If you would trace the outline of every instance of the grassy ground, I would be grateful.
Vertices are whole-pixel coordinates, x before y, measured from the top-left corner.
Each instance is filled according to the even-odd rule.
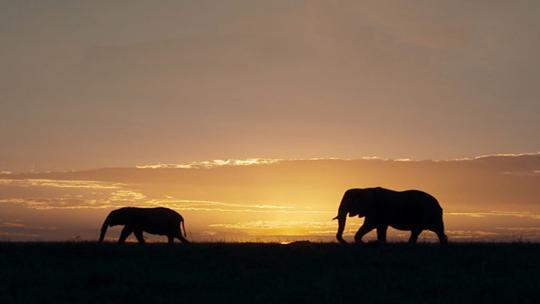
[[[268,244],[200,244],[184,245],[148,244],[44,243],[0,243],[0,303],[236,303],[342,303],[346,302],[375,303],[540,303],[540,244],[454,244],[444,247],[426,244],[411,246],[404,244],[390,244],[379,246],[341,246],[337,244],[306,244],[290,245]]]

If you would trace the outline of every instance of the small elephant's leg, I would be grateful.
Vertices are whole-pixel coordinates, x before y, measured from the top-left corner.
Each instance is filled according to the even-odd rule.
[[[177,238],[182,242],[188,244],[186,243],[190,243],[188,240],[181,235],[177,236]]]
[[[182,235],[182,231],[179,229],[175,230],[175,231],[173,235],[173,237],[177,238],[183,243],[191,243]]]
[[[364,223],[355,234],[355,242],[359,243],[363,243],[362,238],[363,236],[373,230],[375,227],[371,225]]]
[[[144,244],[145,242],[143,235],[143,234],[142,230],[135,230],[134,233],[139,243]]]
[[[411,233],[409,240],[409,243],[414,244],[416,243],[419,236],[422,231],[423,230],[412,230]]]
[[[118,242],[119,243],[124,243],[127,238],[132,232],[132,231],[131,227],[125,225],[121,232]]]
[[[377,227],[377,240],[380,242],[385,243],[386,241],[387,230],[388,226],[379,226],[381,227]]]

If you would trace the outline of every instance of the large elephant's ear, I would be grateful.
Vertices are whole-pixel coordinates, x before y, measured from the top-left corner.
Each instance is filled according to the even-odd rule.
[[[367,189],[363,192],[362,199],[364,203],[365,208],[364,213],[366,214],[370,214],[372,210],[373,210],[377,200],[376,197],[376,189],[374,188],[372,189]]]

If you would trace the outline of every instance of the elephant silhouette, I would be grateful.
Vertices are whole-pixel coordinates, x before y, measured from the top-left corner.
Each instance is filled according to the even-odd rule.
[[[186,233],[183,216],[171,209],[162,207],[149,208],[124,207],[110,212],[103,223],[100,235],[99,242],[103,242],[108,226],[124,225],[117,243],[124,243],[128,236],[133,232],[139,243],[145,243],[143,232],[160,235],[164,235],[168,237],[168,243],[172,244],[176,238],[185,243],[190,243],[185,237]],[[182,229],[184,233],[182,236]]]
[[[355,235],[355,241],[362,244],[362,237],[374,229],[377,229],[377,240],[380,242],[386,242],[386,234],[389,226],[399,230],[412,231],[408,243],[416,243],[418,237],[423,230],[429,230],[436,233],[441,244],[447,244],[447,237],[444,232],[443,211],[438,202],[434,197],[427,193],[417,190],[395,191],[379,187],[374,188],[356,189],[350,189],[345,192],[342,199],[338,210],[338,214],[334,219],[338,219],[338,230],[336,236],[337,240],[342,243],[346,243],[343,236],[347,215],[350,217],[356,216],[361,217],[365,217],[363,225],[359,228]]]

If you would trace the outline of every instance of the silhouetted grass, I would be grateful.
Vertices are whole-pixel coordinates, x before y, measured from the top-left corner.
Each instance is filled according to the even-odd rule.
[[[268,244],[214,244],[170,245],[163,244],[127,245],[87,243],[0,243],[0,303],[247,303],[347,303],[540,303],[540,244],[453,244],[444,247],[428,244],[412,246],[405,244],[392,244],[362,247],[333,244],[306,244],[290,245]]]

